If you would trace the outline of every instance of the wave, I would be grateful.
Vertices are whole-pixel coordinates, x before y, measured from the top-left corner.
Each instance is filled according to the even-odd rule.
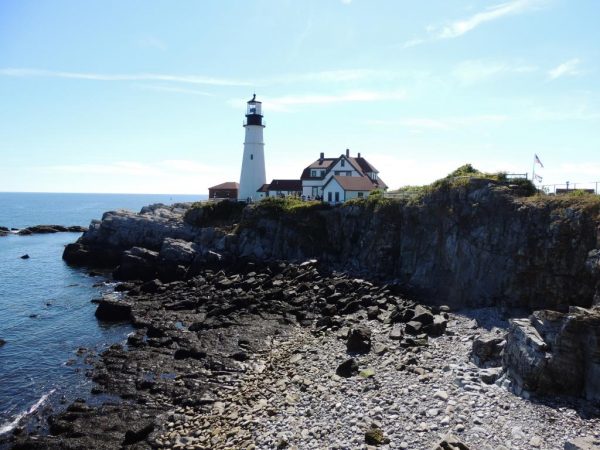
[[[52,395],[57,389],[53,389],[40,397],[40,399],[27,410],[17,415],[11,422],[7,422],[1,425],[0,426],[0,435],[8,432],[14,429],[23,418],[35,412],[39,407],[43,405],[50,395]]]

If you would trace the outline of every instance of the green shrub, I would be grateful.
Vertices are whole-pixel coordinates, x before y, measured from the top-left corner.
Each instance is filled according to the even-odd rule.
[[[191,209],[186,212],[184,219],[185,222],[191,225],[200,227],[233,225],[241,220],[242,212],[246,203],[225,200],[218,202],[201,202],[193,204]]]

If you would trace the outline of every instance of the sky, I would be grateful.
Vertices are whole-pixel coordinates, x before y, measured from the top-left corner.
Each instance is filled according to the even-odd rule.
[[[596,0],[434,0],[418,2],[395,0],[221,0],[207,1],[127,0],[0,0],[0,191],[53,192],[106,192],[206,194],[209,186],[239,179],[244,137],[245,102],[255,93],[263,103],[265,150],[267,178],[296,178],[322,152],[334,158],[349,149],[352,155],[361,152],[391,188],[430,183],[466,163],[489,172],[532,173],[536,153],[544,166],[534,166],[545,184],[600,182],[600,3]]]

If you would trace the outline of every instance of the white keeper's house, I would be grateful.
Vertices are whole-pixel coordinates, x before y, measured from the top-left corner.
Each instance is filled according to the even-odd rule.
[[[306,198],[320,198],[329,203],[339,203],[354,198],[360,198],[368,196],[371,191],[378,189],[385,191],[388,187],[379,177],[379,173],[359,152],[356,157],[350,156],[350,152],[347,148],[345,153],[335,158],[326,158],[322,152],[319,158],[304,169],[301,176],[302,188],[302,195]]]

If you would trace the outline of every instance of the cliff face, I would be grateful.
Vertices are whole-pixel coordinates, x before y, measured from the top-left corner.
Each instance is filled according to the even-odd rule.
[[[150,211],[145,216],[112,214],[92,226],[77,245],[64,255],[67,260],[76,261],[70,256],[92,247],[125,250],[135,245],[159,251],[166,237],[195,242],[199,259],[211,251],[226,255],[266,259],[302,260],[316,258],[332,267],[397,283],[430,302],[462,306],[501,305],[534,309],[566,309],[567,305],[590,306],[599,295],[600,261],[597,249],[600,245],[598,203],[520,198],[508,187],[485,180],[472,180],[462,186],[435,190],[417,202],[391,201],[355,203],[325,210],[276,211],[256,205],[246,208],[240,224],[233,233],[226,234],[212,228],[197,228],[183,222],[180,214]]]
[[[593,252],[600,244],[599,224],[597,207],[574,206],[558,201],[536,201],[515,197],[507,186],[493,185],[486,181],[472,181],[463,187],[436,191],[417,204],[394,202],[377,206],[351,205],[313,213],[301,220],[288,216],[282,218],[256,217],[258,211],[248,210],[245,219],[248,224],[241,227],[237,245],[240,254],[262,258],[295,259],[317,257],[335,266],[399,282],[430,301],[463,306],[505,305],[532,308],[559,308],[569,305],[590,306],[600,277],[589,268],[596,265]]]

